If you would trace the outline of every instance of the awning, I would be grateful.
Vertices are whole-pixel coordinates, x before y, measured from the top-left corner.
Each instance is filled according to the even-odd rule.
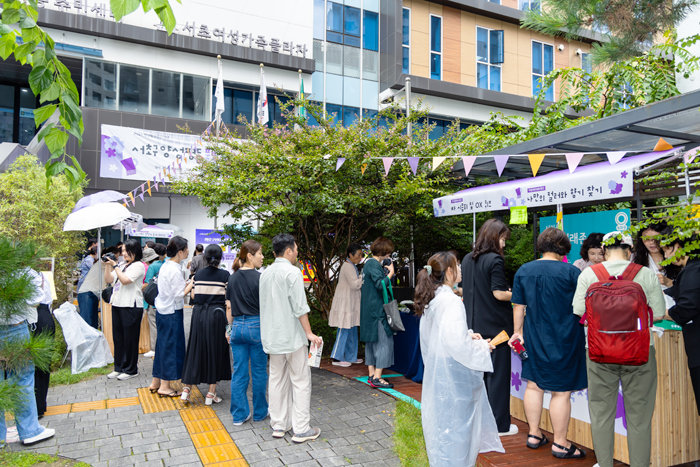
[[[677,152],[679,148],[669,150],[654,152],[628,157],[613,165],[606,161],[577,168],[572,174],[569,170],[561,170],[535,177],[470,188],[445,197],[434,199],[433,204],[435,218],[461,214],[510,209],[514,206],[539,207],[573,203],[596,202],[612,199],[628,198],[633,196],[635,170]]]

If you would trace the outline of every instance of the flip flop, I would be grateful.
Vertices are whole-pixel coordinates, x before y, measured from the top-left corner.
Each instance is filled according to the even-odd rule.
[[[178,394],[177,391],[173,391],[170,393],[166,394],[158,393],[158,396],[161,398],[173,398],[178,397],[182,394]]]
[[[534,435],[530,434],[529,433],[528,438],[528,440],[526,444],[528,448],[532,449],[536,449],[549,443],[549,439],[543,434],[542,437],[538,437]],[[539,443],[530,443],[529,438],[533,438],[539,441],[537,442]]]
[[[151,394],[153,394],[157,392],[159,388],[155,388],[155,389],[148,387],[150,388],[148,388]]]

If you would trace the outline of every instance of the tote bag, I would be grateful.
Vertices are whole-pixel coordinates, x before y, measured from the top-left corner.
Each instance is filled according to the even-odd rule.
[[[382,281],[383,286],[384,310],[387,317],[388,324],[393,331],[405,331],[400,314],[397,301],[394,298],[391,283],[389,283],[388,289],[391,296],[391,301],[389,301],[389,297],[387,291],[387,287],[385,281]]]

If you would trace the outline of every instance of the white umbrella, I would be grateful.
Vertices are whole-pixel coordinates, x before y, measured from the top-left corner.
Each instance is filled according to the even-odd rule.
[[[121,204],[112,202],[102,203],[86,207],[70,214],[65,221],[63,231],[84,231],[113,225],[129,217],[131,214],[127,208]]]

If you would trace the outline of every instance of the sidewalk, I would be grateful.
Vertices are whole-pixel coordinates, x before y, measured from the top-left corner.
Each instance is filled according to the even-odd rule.
[[[234,428],[229,410],[230,390],[228,382],[219,385],[218,393],[225,401],[206,409],[198,393],[195,403],[188,407],[182,405],[178,399],[160,399],[146,390],[151,380],[152,359],[139,357],[139,377],[126,381],[109,380],[104,376],[72,385],[51,388],[48,397],[49,410],[40,423],[56,430],[56,437],[28,448],[16,442],[9,445],[11,450],[24,450],[57,455],[86,462],[95,467],[132,466],[200,466],[204,465],[229,466],[322,466],[359,465],[367,467],[400,466],[399,460],[392,450],[393,412],[395,403],[393,399],[358,382],[321,370],[312,369],[312,426],[319,426],[323,433],[316,441],[297,445],[291,442],[290,433],[283,439],[273,439],[268,419],[260,422],[249,422]],[[199,392],[206,393],[208,386],[202,385]]]

